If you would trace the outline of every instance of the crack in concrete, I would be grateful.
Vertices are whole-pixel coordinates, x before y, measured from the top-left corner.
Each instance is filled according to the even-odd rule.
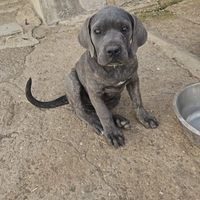
[[[104,183],[112,189],[117,197],[119,198],[118,194],[117,193],[117,189],[113,187],[115,186],[110,185],[105,179],[104,179],[102,170],[88,159],[87,156],[86,152],[81,153],[72,143],[73,142],[67,141],[62,141],[56,138],[51,139],[54,141],[60,142],[58,143],[63,143],[67,144],[73,148],[79,155],[84,155],[85,160],[91,165],[95,168],[96,168],[96,171],[99,172],[99,176]]]
[[[24,58],[23,63],[22,61],[23,66],[17,73],[9,78],[10,79],[16,78],[22,75],[24,71],[27,67],[29,65],[25,64],[27,63],[27,57],[31,55],[35,50],[37,45],[41,44],[40,43],[40,40],[38,44],[34,44],[33,46],[27,46],[33,49],[28,53],[28,54],[24,56]],[[0,84],[3,83],[11,83],[8,81],[4,81],[0,82]],[[12,84],[16,86],[18,85]],[[25,48],[27,47],[22,47]]]
[[[31,49],[29,53],[26,55],[24,55],[24,59],[22,61],[21,65],[22,67],[18,70],[20,71],[18,71],[13,75],[8,76],[6,79],[7,80],[1,81],[0,80],[0,84],[3,83],[9,83],[9,80],[17,78],[22,75],[22,74],[24,70],[24,68],[25,70],[27,66],[26,63],[27,56],[28,56],[36,49],[33,47],[29,48]],[[25,46],[24,48],[26,48]],[[28,49],[27,51],[29,51]]]
[[[12,135],[16,134],[19,135],[19,133],[17,132],[13,132],[11,133],[10,133],[6,135],[0,134],[0,142],[4,139],[9,139],[13,136]]]
[[[22,92],[24,93],[24,90],[23,90],[16,84],[12,82],[8,81],[2,81],[4,82],[0,82],[0,84],[3,83],[9,84],[16,87],[17,88]]]
[[[150,30],[148,32],[148,37],[149,41],[153,43],[157,48],[162,49],[162,51],[167,57],[172,59],[176,61],[181,64],[181,68],[184,69],[188,70],[192,75],[192,76],[197,78],[199,80],[200,73],[199,68],[199,59],[194,55],[190,53],[184,48],[180,47],[180,45],[175,45],[167,40],[165,40],[161,37],[157,36],[155,33]]]
[[[184,22],[185,21],[191,23],[195,25],[200,25],[200,23],[199,23],[192,21],[189,19],[182,17],[184,18],[179,17],[180,20]]]
[[[68,141],[61,141],[60,139],[54,138],[50,140],[54,141],[58,141],[56,142],[67,144],[73,148],[77,153],[81,155],[81,153],[77,148],[73,146],[72,142]],[[85,153],[84,152],[84,154],[85,154]]]
[[[15,106],[14,104],[11,104],[8,110],[8,111],[10,114],[10,116],[8,120],[7,121],[7,125],[11,125],[15,114],[14,112]],[[13,98],[10,100],[13,101]]]
[[[117,193],[117,189],[115,188],[113,188],[115,187],[111,185],[104,179],[102,170],[101,170],[99,166],[97,166],[88,159],[86,154],[85,153],[85,158],[87,162],[89,162],[92,166],[96,168],[99,173],[99,175],[103,182],[112,189],[117,197],[119,198],[118,194]]]
[[[11,96],[10,100],[10,104],[9,108],[5,109],[7,112],[5,116],[4,115],[2,122],[3,120],[3,127],[1,128],[3,128],[7,125],[11,126],[10,125],[12,124],[12,120],[14,116],[14,108],[15,106],[13,102],[12,104],[13,100],[13,97]]]
[[[179,60],[175,58],[172,58],[178,67],[185,71],[189,76],[197,79],[200,81],[200,78],[197,76],[193,74],[195,73],[193,73],[188,69],[182,67],[182,65],[181,65]]]

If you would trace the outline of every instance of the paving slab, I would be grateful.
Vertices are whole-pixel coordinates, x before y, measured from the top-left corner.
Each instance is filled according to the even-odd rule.
[[[0,6],[4,6],[9,4],[18,3],[18,0],[5,0],[0,2]]]
[[[12,32],[6,29],[7,25],[2,26],[5,28],[2,30],[7,30],[7,34],[4,34],[4,36],[0,41],[0,49],[12,48],[19,47],[33,46],[39,43],[40,42],[36,39],[32,37],[32,32],[35,27],[40,25],[41,23],[40,19],[37,17],[35,13],[31,7],[29,3],[27,3],[15,13],[15,15],[14,20],[17,22],[13,22],[12,25],[15,24],[13,25],[17,24],[17,27],[20,27],[21,33],[22,34],[13,35]],[[2,31],[2,33],[5,33],[5,31]]]
[[[13,23],[5,24],[0,26],[0,37],[4,37],[10,35],[19,34],[23,32],[23,30],[21,26],[17,23],[15,22],[11,22]]]

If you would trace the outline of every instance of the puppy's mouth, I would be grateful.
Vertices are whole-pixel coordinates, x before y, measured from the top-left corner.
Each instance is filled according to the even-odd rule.
[[[112,67],[119,67],[125,65],[121,63],[110,63],[105,66]]]
[[[98,62],[99,64],[105,67],[110,67],[115,66],[113,67],[121,66],[125,65],[125,62],[122,62],[116,59],[112,59],[112,60],[105,62],[106,61],[102,62]]]
[[[131,61],[128,59],[117,59],[115,58],[113,59],[104,66],[106,66],[110,67],[111,66],[118,67],[126,65]]]
[[[110,67],[111,66],[117,67],[118,66],[122,66],[126,63],[122,61],[123,60],[116,57],[115,57],[111,59],[110,60],[110,61],[105,65]]]

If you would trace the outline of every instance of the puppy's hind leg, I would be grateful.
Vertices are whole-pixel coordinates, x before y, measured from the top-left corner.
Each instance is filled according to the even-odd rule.
[[[118,128],[129,129],[131,128],[130,121],[122,116],[117,114],[113,114],[112,116],[115,123],[115,124]]]
[[[75,111],[77,116],[82,120],[86,122],[97,134],[102,135],[103,133],[103,128],[99,119],[94,110],[90,112],[87,110],[87,106],[84,105],[85,101],[83,100],[86,99],[82,96],[80,95],[84,95],[85,92],[83,92],[84,89],[80,82],[76,72],[73,68],[71,72],[68,76],[66,82],[66,95],[69,102],[73,107]]]

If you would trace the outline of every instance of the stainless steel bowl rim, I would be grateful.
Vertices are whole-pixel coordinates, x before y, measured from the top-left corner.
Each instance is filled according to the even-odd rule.
[[[173,105],[175,113],[177,117],[183,125],[184,126],[192,132],[200,136],[200,131],[199,131],[186,122],[184,118],[181,115],[178,109],[177,104],[177,99],[180,94],[185,90],[188,88],[192,87],[196,85],[200,85],[200,83],[194,83],[196,84],[192,84],[183,88],[178,92],[176,94],[174,97],[173,101]]]

